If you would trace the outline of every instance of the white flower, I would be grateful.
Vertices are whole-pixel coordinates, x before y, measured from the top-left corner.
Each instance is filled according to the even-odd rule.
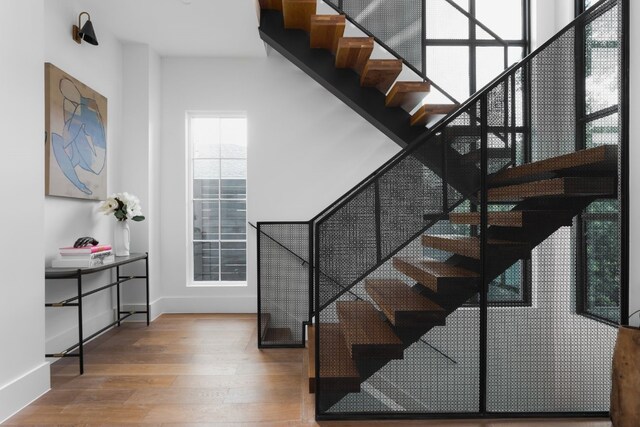
[[[102,203],[99,209],[102,212],[106,215],[113,213],[118,206],[118,203],[114,198],[110,197]]]

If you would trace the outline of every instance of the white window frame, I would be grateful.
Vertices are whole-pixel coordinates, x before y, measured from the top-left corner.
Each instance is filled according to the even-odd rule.
[[[191,127],[191,119],[204,118],[242,118],[248,121],[246,112],[241,111],[237,112],[195,111],[187,111],[185,119],[186,158],[187,182],[187,198],[186,202],[187,208],[186,228],[187,234],[187,279],[186,281],[187,287],[247,287],[247,280],[241,281],[194,281],[194,239],[193,207],[194,203],[193,190],[193,147]],[[249,271],[248,242],[248,229],[247,231],[245,241],[246,277],[248,278]],[[246,181],[246,208],[248,209],[248,175]],[[220,263],[222,262],[221,252],[219,255]],[[248,169],[248,154],[247,156],[247,167]],[[247,142],[247,152],[248,150],[248,140]],[[248,221],[248,212],[246,218]]]

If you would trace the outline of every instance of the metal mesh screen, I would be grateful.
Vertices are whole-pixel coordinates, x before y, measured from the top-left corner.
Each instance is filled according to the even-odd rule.
[[[422,70],[422,26],[423,0],[387,0],[383,2],[366,0],[327,0],[327,2],[342,10],[398,54],[418,69]]]
[[[304,346],[303,322],[307,322],[309,318],[309,294],[310,290],[309,253],[310,248],[309,223],[282,223],[258,223],[258,251],[259,273],[258,277],[259,299],[259,345],[263,347],[278,346]]]
[[[539,52],[515,68],[436,128],[426,142],[411,147],[314,224],[317,246],[315,256],[317,340],[317,415],[322,418],[393,416],[447,416],[472,413],[578,413],[608,411],[610,364],[616,330],[610,323],[620,321],[620,210],[621,80],[621,2],[605,1]],[[600,160],[583,162],[580,150],[599,148]],[[608,89],[598,92],[599,83]]]

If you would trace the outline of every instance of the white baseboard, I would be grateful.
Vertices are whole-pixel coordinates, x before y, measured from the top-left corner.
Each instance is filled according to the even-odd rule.
[[[68,328],[52,337],[46,338],[45,345],[46,353],[56,353],[61,351],[78,342],[78,337],[77,320],[73,319],[76,321],[70,323]],[[104,327],[115,320],[114,310],[108,310],[89,318],[84,314],[83,333],[85,337],[88,336]]]
[[[2,423],[48,391],[50,388],[50,365],[47,361],[43,363],[9,383],[0,386],[0,423]]]
[[[257,309],[257,300],[255,296],[237,297],[231,297],[217,296],[215,297],[163,297],[153,302],[151,309],[152,319],[163,313],[256,313]]]

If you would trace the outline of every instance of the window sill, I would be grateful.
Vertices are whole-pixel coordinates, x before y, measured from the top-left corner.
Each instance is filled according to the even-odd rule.
[[[247,287],[247,282],[245,281],[239,282],[241,281],[208,281],[196,282],[192,281],[187,283],[187,287],[200,288],[214,288],[237,287]]]

